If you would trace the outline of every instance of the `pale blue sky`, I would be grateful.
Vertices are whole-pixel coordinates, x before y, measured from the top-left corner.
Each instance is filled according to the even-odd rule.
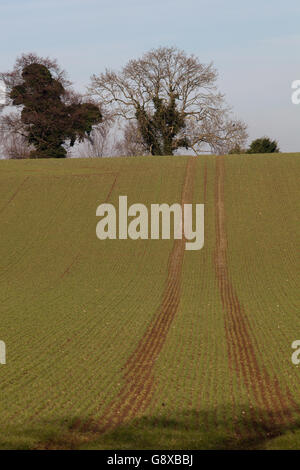
[[[198,56],[203,63],[213,61],[219,73],[219,90],[226,94],[228,103],[233,106],[235,114],[249,125],[250,139],[266,135],[278,139],[282,151],[300,151],[300,107],[291,103],[291,82],[300,78],[300,0],[247,0],[126,0],[0,0],[0,71],[6,71],[12,67],[17,56],[24,52],[35,52],[40,55],[57,58],[61,66],[66,69],[76,88],[82,91],[89,82],[90,74],[104,71],[105,67],[118,69],[131,58],[138,57],[147,50],[160,46],[176,46]]]

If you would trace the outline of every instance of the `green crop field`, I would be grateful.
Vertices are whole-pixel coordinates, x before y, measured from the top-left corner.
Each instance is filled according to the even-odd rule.
[[[6,365],[0,365],[0,449],[300,449],[300,367],[292,363],[292,342],[300,338],[299,265],[300,154],[217,156],[46,160],[0,161],[0,209],[1,231],[0,256],[0,339],[6,343]],[[99,240],[96,236],[96,207],[106,201],[117,206],[119,195],[128,195],[128,204],[139,203],[205,203],[205,244],[199,252],[184,250],[184,240]]]

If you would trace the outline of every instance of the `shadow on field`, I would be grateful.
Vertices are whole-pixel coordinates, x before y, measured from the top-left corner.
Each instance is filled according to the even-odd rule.
[[[258,409],[250,410],[245,407],[235,410],[236,422],[233,426],[232,407],[219,407],[218,409],[207,411],[188,411],[175,414],[165,414],[154,417],[144,417],[136,419],[100,436],[91,437],[91,441],[80,446],[84,449],[118,449],[122,450],[139,449],[174,449],[191,450],[195,449],[216,450],[238,450],[263,449],[266,443],[277,437],[282,436],[288,432],[293,433],[300,429],[300,417],[282,426],[271,424],[271,420],[278,421],[279,415],[267,416],[265,412]],[[295,410],[285,410],[284,415],[289,416]],[[300,434],[297,441],[300,448]]]
[[[1,434],[0,449],[80,449],[116,449],[121,450],[162,449],[193,450],[197,449],[218,450],[264,449],[266,444],[278,437],[290,433],[289,443],[300,446],[300,419],[294,420],[281,426],[271,425],[272,419],[278,422],[279,415],[267,416],[264,410],[242,407],[234,410],[235,416],[235,425],[233,424],[232,407],[221,407],[208,411],[188,411],[175,414],[162,405],[163,409],[159,416],[137,418],[105,433],[98,432],[96,428],[101,427],[101,423],[89,422],[81,422],[84,426],[84,432],[73,424],[78,422],[78,418],[66,418],[60,421],[51,420],[37,423],[33,426],[8,427],[5,431],[5,440]],[[284,416],[290,416],[295,410],[285,410]]]

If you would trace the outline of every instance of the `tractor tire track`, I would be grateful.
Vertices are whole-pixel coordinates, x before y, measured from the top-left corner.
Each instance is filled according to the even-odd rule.
[[[229,365],[231,373],[236,373],[240,384],[244,382],[250,401],[252,395],[255,401],[254,405],[258,405],[261,410],[265,410],[265,414],[260,415],[260,419],[268,430],[277,430],[285,424],[291,422],[292,418],[291,408],[295,410],[295,404],[291,399],[291,395],[282,391],[277,380],[272,379],[264,367],[259,365],[257,358],[255,337],[252,331],[243,306],[240,302],[232,284],[229,273],[227,257],[226,217],[224,199],[224,178],[225,172],[224,157],[218,157],[216,165],[215,200],[215,207],[216,245],[214,258],[216,277],[223,306]],[[255,418],[253,414],[253,423],[255,423]]]
[[[73,259],[71,263],[66,267],[65,271],[61,274],[60,278],[62,279],[63,278],[68,274],[69,274],[70,271],[73,266],[79,258],[80,254],[81,253],[77,253],[75,257]]]
[[[156,361],[165,342],[172,322],[177,312],[180,300],[181,288],[181,278],[185,247],[185,237],[180,240],[175,240],[168,264],[168,273],[165,290],[163,296],[162,302],[153,320],[148,327],[144,335],[138,344],[135,350],[126,363],[124,367],[124,376],[125,384],[121,389],[115,401],[106,408],[98,422],[94,424],[93,431],[99,433],[103,433],[111,429],[136,416],[137,413],[142,413],[148,406],[152,398],[155,388],[154,371],[153,371]],[[181,205],[192,202],[195,161],[192,157],[187,163],[184,183],[182,191]],[[82,430],[87,430],[84,426]]]
[[[68,274],[73,265],[77,262],[80,256],[80,252],[76,254],[76,255],[70,264],[66,267],[65,271],[61,274],[60,278],[64,278],[66,274]],[[106,203],[109,199],[113,191],[117,181],[118,175],[118,173],[115,177],[113,182],[111,186],[105,199],[105,201]],[[81,174],[80,176],[82,176]]]
[[[28,176],[24,178],[24,179],[13,194],[10,198],[4,205],[1,209],[0,211],[0,215],[7,207],[15,198],[26,182],[29,178],[29,176]]]
[[[105,202],[107,202],[109,200],[114,189],[118,178],[118,174],[116,174],[114,180],[106,197]]]
[[[177,312],[180,300],[181,290],[181,280],[186,240],[184,235],[181,240],[174,240],[173,248],[170,254],[168,264],[168,273],[162,301],[152,321],[132,354],[124,365],[124,383],[115,399],[104,410],[100,418],[96,419],[91,418],[84,422],[78,418],[69,429],[69,432],[56,442],[41,443],[36,448],[41,449],[76,448],[81,442],[85,442],[115,428],[132,419],[146,410],[152,399],[155,389],[154,366],[163,347],[173,320]],[[181,198],[181,204],[192,203],[193,189],[196,159],[192,156],[187,163]]]

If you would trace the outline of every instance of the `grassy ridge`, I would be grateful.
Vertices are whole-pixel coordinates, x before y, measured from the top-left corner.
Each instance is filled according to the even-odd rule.
[[[95,234],[97,206],[106,200],[117,205],[119,195],[127,195],[129,204],[139,202],[146,204],[180,202],[188,157],[173,157],[27,161],[0,161],[0,214],[1,220],[0,275],[1,318],[0,337],[7,344],[7,365],[0,367],[1,382],[0,448],[30,448],[62,436],[59,446],[93,448],[252,448],[300,446],[297,436],[299,371],[291,362],[291,342],[298,338],[299,284],[296,243],[299,224],[299,179],[300,161],[297,155],[274,156],[230,156],[225,159],[224,195],[225,199],[228,273],[239,301],[243,306],[259,368],[265,368],[283,391],[290,390],[295,406],[291,411],[292,416],[274,435],[259,422],[259,431],[249,408],[259,408],[254,395],[236,370],[230,370],[225,314],[215,270],[216,230],[216,175],[217,157],[208,156],[197,159],[194,180],[193,203],[205,203],[205,247],[197,252],[185,252],[181,278],[179,306],[154,368],[154,381],[151,405],[143,412],[136,411],[134,418],[100,436],[88,429],[86,433],[71,431],[75,423],[99,422],[106,407],[117,400],[124,383],[124,366],[155,318],[164,294],[173,241],[98,240]],[[245,365],[245,375],[251,379],[251,369]],[[272,391],[268,398],[272,408]]]

